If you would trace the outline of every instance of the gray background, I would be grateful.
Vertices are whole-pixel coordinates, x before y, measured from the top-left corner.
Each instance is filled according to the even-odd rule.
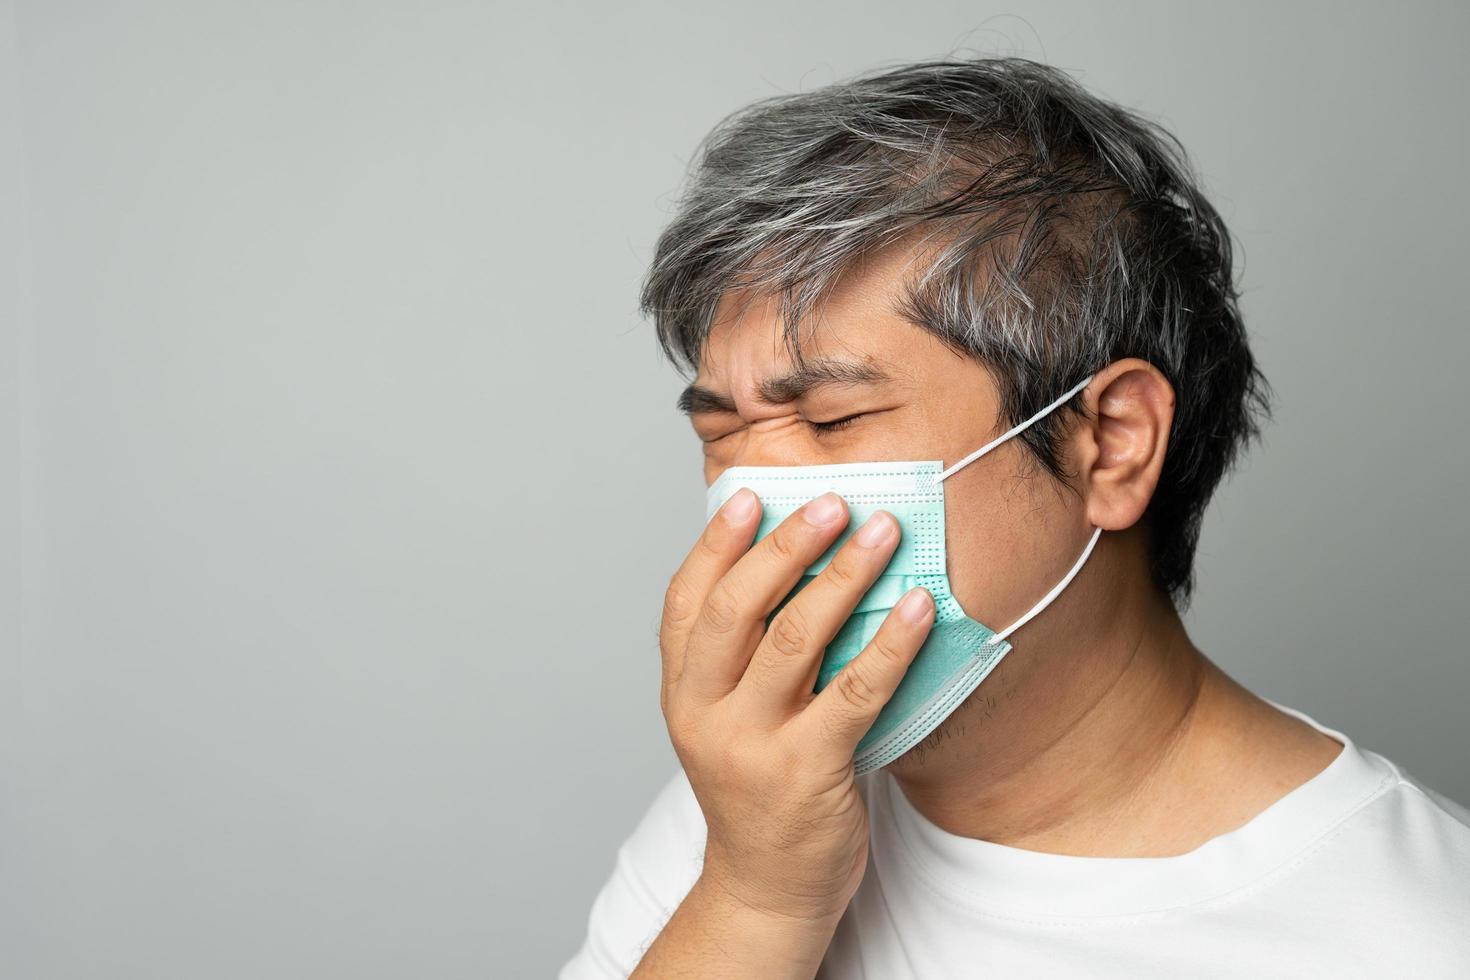
[[[1208,517],[1192,631],[1204,649],[1250,687],[1345,731],[1453,797],[1469,801],[1466,461],[1467,78],[1470,7],[1446,4],[912,3],[574,4],[0,2],[1,457],[0,976],[32,978],[546,976],[574,949],[617,846],[674,763],[657,708],[656,624],[663,585],[702,521],[698,446],[671,406],[680,384],[635,312],[635,289],[694,143],[724,112],[769,93],[812,88],[854,71],[949,53],[1025,54],[1063,66],[1100,93],[1155,115],[1182,137],[1243,247],[1244,306],[1259,356],[1278,393],[1277,419]]]

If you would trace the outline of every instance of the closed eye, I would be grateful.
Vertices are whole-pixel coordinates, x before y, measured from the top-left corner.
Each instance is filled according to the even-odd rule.
[[[839,430],[848,426],[867,413],[856,413],[851,415],[828,421],[807,420],[812,429],[820,433],[825,433]]]
[[[740,431],[740,429],[736,429],[717,435],[706,437],[702,435],[699,436],[701,442],[707,445],[718,442]]]

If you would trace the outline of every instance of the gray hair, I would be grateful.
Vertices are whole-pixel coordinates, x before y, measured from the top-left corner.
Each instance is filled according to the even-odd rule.
[[[1003,427],[1026,418],[1084,377],[1123,357],[1142,358],[1157,367],[1175,388],[1176,404],[1161,480],[1145,514],[1153,580],[1178,606],[1189,601],[1202,513],[1217,484],[1268,413],[1268,388],[1251,355],[1237,306],[1229,232],[1203,195],[1181,144],[1157,124],[1089,93],[1063,71],[1022,58],[928,61],[869,73],[815,91],[767,97],[723,118],[700,143],[675,216],[661,236],[641,290],[640,309],[655,319],[659,344],[675,365],[696,370],[721,297],[734,288],[776,296],[789,351],[800,362],[799,329],[839,277],[867,252],[916,236],[938,244],[927,267],[904,287],[898,313],[986,366],[999,389]],[[1053,413],[1019,437],[1054,478],[1066,485],[1059,449],[1062,413]]]

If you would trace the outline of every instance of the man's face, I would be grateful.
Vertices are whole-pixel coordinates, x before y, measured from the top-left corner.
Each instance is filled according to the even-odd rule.
[[[874,256],[839,282],[826,303],[820,325],[801,337],[805,371],[798,370],[788,355],[773,299],[756,299],[741,309],[739,296],[722,301],[698,371],[684,402],[704,449],[706,482],[711,483],[728,467],[738,465],[809,465],[866,461],[939,460],[948,466],[1002,432],[996,388],[981,363],[959,353],[892,311],[900,286],[913,271],[909,252],[895,249]],[[1010,625],[1067,573],[1089,529],[1080,499],[1053,480],[1017,439],[1009,441],[944,482],[948,571],[953,593],[968,615],[995,630]],[[952,724],[979,721],[997,707],[995,699],[1041,665],[1012,666],[1008,656],[967,707],[956,713],[928,742],[935,745]],[[1012,638],[1023,643],[1027,626]]]

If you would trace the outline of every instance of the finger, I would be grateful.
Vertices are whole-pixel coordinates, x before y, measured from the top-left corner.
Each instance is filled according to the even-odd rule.
[[[759,525],[760,503],[754,492],[742,487],[724,503],[705,527],[696,543],[672,577],[665,594],[659,636],[665,688],[676,681],[682,673],[688,633],[714,585],[748,549]]]
[[[738,687],[748,693],[753,710],[787,714],[809,701],[824,650],[891,559],[901,537],[900,525],[890,513],[878,511],[844,544],[827,567],[787,602],[770,622]]]
[[[812,744],[823,744],[838,753],[844,761],[850,761],[857,745],[895,691],[932,627],[935,607],[932,596],[923,587],[916,587],[905,594],[885,620],[872,640],[857,657],[847,664],[813,700],[802,717],[814,727]]]
[[[807,503],[749,549],[712,588],[690,630],[688,646],[697,653],[686,660],[680,682],[696,695],[711,700],[725,696],[736,687],[765,628],[766,618],[795,585],[804,571],[824,553],[847,523],[847,507],[840,497],[829,491]]]

